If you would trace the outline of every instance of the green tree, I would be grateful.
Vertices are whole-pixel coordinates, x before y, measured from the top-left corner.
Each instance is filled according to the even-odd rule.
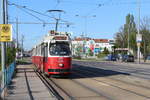
[[[88,51],[88,55],[91,56],[93,56],[94,55],[92,50],[90,48]]]
[[[12,63],[15,59],[16,55],[16,49],[11,47],[7,48],[6,58],[7,56],[6,60],[6,64],[7,66]]]
[[[115,36],[116,44],[115,45],[118,49],[118,47],[121,48],[127,48],[128,46],[128,36],[129,38],[129,44],[130,50],[132,50],[135,55],[136,53],[137,48],[136,43],[136,36],[137,32],[136,25],[134,21],[134,16],[130,14],[129,13],[126,17],[126,23],[120,28],[119,33],[118,31]]]
[[[105,47],[103,53],[104,54],[106,55],[109,54],[109,50]]]
[[[80,57],[82,53],[82,47],[83,46],[79,45],[75,48],[75,53],[76,53],[78,57]]]
[[[150,26],[149,28],[150,24],[150,18],[144,17],[146,18],[142,18],[144,19],[140,22],[142,23],[140,29],[141,29],[140,32],[142,34],[142,38],[141,49],[142,55],[143,53],[144,58],[146,58],[146,56],[150,54],[150,38],[149,40],[150,34]]]
[[[108,49],[105,47],[103,52],[99,52],[97,55],[98,58],[102,58],[109,54],[110,53]]]
[[[16,49],[13,47],[7,47],[6,52],[6,67],[8,67],[14,60],[15,62],[16,53]],[[0,54],[0,71],[1,69],[1,53]],[[1,52],[1,49],[0,51]]]

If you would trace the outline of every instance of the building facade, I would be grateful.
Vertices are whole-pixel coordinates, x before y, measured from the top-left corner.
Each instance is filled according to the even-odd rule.
[[[94,55],[104,51],[104,47],[105,48],[110,52],[114,51],[113,50],[113,48],[112,48],[114,45],[114,40],[106,39],[99,39],[85,38],[76,38],[72,40],[72,54],[75,56],[82,56],[87,55],[91,53],[95,54]]]

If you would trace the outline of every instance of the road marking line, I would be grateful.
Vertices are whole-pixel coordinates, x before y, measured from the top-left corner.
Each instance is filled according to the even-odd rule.
[[[100,82],[97,83],[104,86],[110,86],[110,85]]]

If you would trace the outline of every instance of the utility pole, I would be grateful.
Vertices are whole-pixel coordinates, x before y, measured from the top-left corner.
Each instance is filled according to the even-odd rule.
[[[5,24],[8,24],[8,1],[7,0],[3,0],[5,1]]]
[[[5,96],[4,92],[5,94],[5,90],[4,87],[5,89],[5,82],[6,84],[5,77],[5,66],[6,64],[5,63],[6,59],[5,61],[6,56],[5,51],[5,46],[6,48],[5,42],[1,42],[1,60],[2,74],[2,79],[1,88],[4,89],[4,90],[2,94],[1,96],[4,100]],[[0,24],[6,24],[7,20],[6,22],[6,6],[7,2],[6,1],[8,0],[0,0],[0,8],[1,6],[0,11],[0,17],[1,21],[0,19]]]
[[[84,32],[86,33],[84,33],[87,38],[87,30],[88,32],[87,28],[88,24],[87,26],[88,22],[87,23],[88,18],[96,17],[96,15],[88,16],[89,15],[84,16],[76,15],[74,16],[84,18],[85,23],[83,24],[85,24],[84,27]]]
[[[24,39],[24,35],[22,35],[22,46],[21,50],[22,58],[23,60],[23,47]]]
[[[88,32],[87,28],[88,24],[87,26],[87,19],[92,17],[96,17],[96,15],[88,16],[89,15],[84,16],[76,15],[74,16],[84,18],[85,23],[83,24],[85,24],[84,27],[84,38],[83,42],[84,40],[86,45],[87,40],[86,39],[88,36],[87,30]],[[84,54],[86,57],[86,52],[85,47],[83,50],[85,51]],[[93,55],[95,58],[95,52],[94,50]]]
[[[85,54],[85,53],[84,50],[85,52],[84,48],[85,44],[84,46],[84,37],[85,39],[84,33],[81,34],[82,44],[82,58]]]
[[[18,18],[16,18],[16,48],[18,48]]]
[[[138,0],[138,34],[140,37],[140,0]],[[138,46],[137,44],[138,48],[136,49],[138,49],[137,54],[138,62],[140,65],[140,47],[141,43],[140,42],[142,41],[139,41],[139,45],[137,42]]]
[[[130,53],[130,21],[129,19],[128,30],[128,56]]]

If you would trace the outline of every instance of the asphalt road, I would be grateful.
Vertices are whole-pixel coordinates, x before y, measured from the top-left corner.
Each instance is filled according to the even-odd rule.
[[[93,62],[87,61],[73,61],[73,66],[76,65],[74,66],[78,65],[76,66],[81,66],[93,68],[97,68],[101,69],[108,70],[115,72],[120,72],[132,75],[132,76],[141,77],[141,78],[150,80],[150,64],[142,64],[128,63],[112,62],[95,62],[91,61]]]
[[[106,62],[101,62],[77,61],[73,61],[72,75],[68,78],[52,78],[53,81],[62,89],[68,93],[73,100],[150,100],[150,77],[149,79],[150,73],[150,67],[149,65],[128,63],[124,63]]]

